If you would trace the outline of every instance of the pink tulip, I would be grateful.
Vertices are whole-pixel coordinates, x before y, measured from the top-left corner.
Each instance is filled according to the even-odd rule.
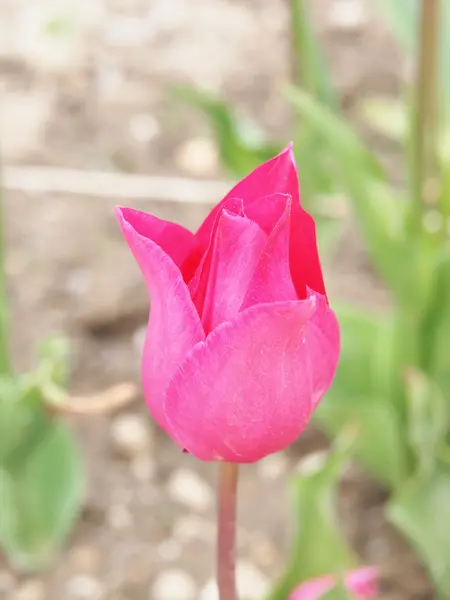
[[[259,167],[239,183],[211,212],[195,235],[179,225],[121,206],[117,211],[123,234],[142,271],[151,296],[151,310],[142,363],[143,388],[148,406],[155,420],[180,446],[200,459],[250,463],[290,445],[305,428],[315,407],[331,383],[337,365],[339,352],[339,328],[334,314],[328,305],[317,249],[314,220],[300,206],[297,170],[290,145],[277,156]]]
[[[347,573],[344,579],[344,583],[347,590],[356,600],[369,600],[377,597],[379,593],[378,588],[378,572],[375,567],[367,566]],[[336,577],[327,574],[326,576],[315,578],[301,584],[290,595],[289,600],[318,600],[327,594],[336,584]]]

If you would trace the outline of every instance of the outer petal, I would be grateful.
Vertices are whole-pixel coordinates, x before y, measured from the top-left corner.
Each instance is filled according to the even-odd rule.
[[[319,402],[332,383],[338,364],[340,352],[340,333],[339,324],[335,314],[329,307],[326,298],[307,288],[307,297],[316,299],[317,307],[315,312],[308,324],[308,341],[311,361],[313,390],[313,407],[316,408]]]
[[[155,241],[145,236],[150,230],[142,227],[142,214],[125,208],[118,208],[117,213],[123,234],[144,276],[151,295],[151,310],[144,351],[142,367],[143,388],[147,403],[153,416],[160,426],[168,430],[163,404],[164,393],[171,377],[181,361],[193,346],[205,338],[201,323],[179,269],[174,262],[157,243],[158,235]]]
[[[345,576],[345,586],[355,599],[362,600],[370,600],[378,596],[378,572],[375,567],[369,566],[348,572]],[[328,575],[309,580],[299,585],[290,595],[289,600],[318,600],[331,590],[336,583],[334,576]]]
[[[266,241],[267,237],[257,224],[243,215],[242,202],[239,202],[239,210],[231,212],[224,207],[217,219],[217,223],[214,229],[213,238],[200,267],[199,280],[191,282],[196,288],[193,294],[193,299],[202,321],[206,334],[225,321],[231,320],[236,316],[240,308],[253,273],[257,264]]]
[[[199,250],[199,244],[194,234],[180,225],[160,219],[152,215],[145,212],[123,207],[117,207],[119,218],[122,213],[127,221],[132,225],[136,232],[144,238],[150,239],[162,249],[173,261],[180,269],[188,257]]]
[[[292,443],[304,429],[310,418],[312,407],[312,382],[308,333],[308,323],[316,308],[315,298],[305,300],[258,305],[239,314],[233,322],[223,323],[207,337],[206,341],[195,346],[179,369],[167,391],[165,407],[167,419],[180,444],[195,456],[203,460],[225,460],[237,462],[253,462]]]
[[[346,585],[350,591],[354,594],[356,598],[363,600],[369,600],[377,597],[379,593],[379,587],[378,583],[379,573],[377,568],[373,566],[366,566],[350,572],[346,575],[345,580]]]
[[[293,202],[291,222],[290,255],[290,262],[292,277],[295,287],[300,298],[305,297],[306,288],[308,287],[321,294],[326,296],[325,287],[318,252],[316,236],[315,224],[313,219],[300,205]]]
[[[252,278],[242,308],[243,309],[259,303],[292,300],[298,299],[297,293],[292,280],[289,261],[289,250],[292,201],[290,196],[275,194],[274,196],[262,199],[261,202],[270,206],[283,206],[283,212],[271,231]],[[265,215],[274,214],[272,210],[267,210]]]
[[[297,587],[292,593],[288,600],[318,600],[333,588],[334,582],[334,577],[327,575],[322,577],[318,577],[304,582]]]
[[[201,226],[196,235],[201,243],[206,247],[211,234],[216,216],[225,202],[231,198],[242,198],[244,202],[244,210],[251,203],[258,199],[275,193],[288,194],[292,196],[294,203],[299,203],[299,189],[297,173],[292,151],[292,145],[288,145],[279,155],[257,167],[254,171],[238,183],[227,195],[211,212]],[[259,225],[264,229],[263,224],[256,220]]]

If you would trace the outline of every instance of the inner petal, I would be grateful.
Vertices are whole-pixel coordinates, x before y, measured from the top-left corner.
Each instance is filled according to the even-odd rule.
[[[260,303],[293,300],[297,300],[298,296],[291,276],[289,255],[290,251],[291,220],[292,202],[291,197],[281,194],[276,194],[271,197],[261,199],[260,215],[270,216],[273,221],[283,206],[281,215],[272,229],[262,252],[248,288],[241,310]],[[264,222],[267,227],[271,226],[268,217]],[[265,206],[277,207],[268,211]]]
[[[246,294],[249,283],[267,239],[266,235],[257,224],[244,215],[242,201],[234,200],[221,210],[216,220],[208,249],[190,285],[190,289],[194,303],[200,315],[206,334],[213,330],[222,322],[231,320],[237,314]]]

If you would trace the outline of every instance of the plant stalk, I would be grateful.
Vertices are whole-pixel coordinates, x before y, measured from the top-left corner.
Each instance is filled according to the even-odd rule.
[[[236,507],[238,472],[238,463],[221,462],[219,466],[218,501],[218,527],[217,550],[217,579],[219,594],[219,600],[237,600],[235,569],[235,548],[236,526]]]
[[[440,0],[421,0],[421,10],[418,35],[419,40],[418,68],[415,87],[415,104],[412,134],[412,190],[416,205],[415,212],[420,222],[425,207],[435,205],[439,199],[437,141],[438,94],[439,84],[438,78],[439,64],[440,36],[440,20],[441,12]]]

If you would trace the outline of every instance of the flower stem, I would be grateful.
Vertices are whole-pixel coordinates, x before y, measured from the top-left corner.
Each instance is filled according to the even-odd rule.
[[[419,44],[418,69],[415,88],[415,103],[412,139],[412,183],[416,206],[415,211],[420,220],[425,205],[436,204],[438,197],[437,187],[432,185],[436,177],[437,165],[437,143],[438,75],[440,40],[440,0],[421,0],[421,11],[418,34]]]
[[[235,577],[235,547],[236,525],[236,506],[238,471],[238,467],[237,463],[221,462],[219,466],[218,501],[218,527],[217,550],[217,573],[219,596],[219,600],[237,600],[236,584]]]

